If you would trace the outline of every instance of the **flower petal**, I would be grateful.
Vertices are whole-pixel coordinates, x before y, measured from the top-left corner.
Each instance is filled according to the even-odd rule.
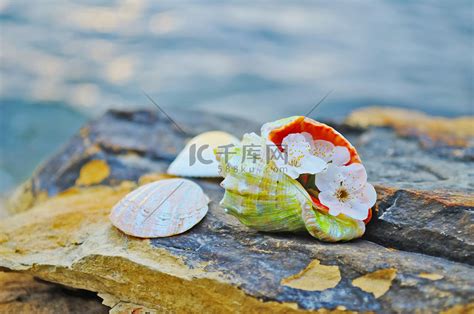
[[[286,161],[282,158],[278,158],[273,160],[274,163],[278,169],[278,170],[283,172],[288,176],[294,179],[298,178],[300,174],[300,173],[297,168],[294,167],[286,163]]]
[[[321,191],[331,191],[333,194],[340,185],[340,183],[343,179],[341,172],[339,168],[333,165],[329,164],[326,171],[320,173],[316,175],[315,181],[317,188]]]
[[[355,163],[348,166],[340,167],[343,178],[344,176],[343,184],[348,190],[352,191],[356,191],[362,188],[366,184],[367,180],[367,174],[365,169],[363,165],[359,163]]]
[[[328,213],[329,211],[329,214],[333,216],[337,216],[342,213],[343,208],[340,206],[332,206],[331,208],[330,206]]]
[[[367,218],[369,212],[369,208],[362,205],[358,203],[353,200],[352,200],[348,202],[346,202],[344,207],[342,211],[343,214],[357,220],[363,220]]]
[[[277,158],[272,160],[276,166],[280,169],[280,168],[284,168],[288,166],[285,160],[281,158]]]
[[[357,202],[362,206],[369,208],[373,207],[375,204],[377,199],[377,195],[375,189],[370,183],[367,183],[359,190],[352,193],[355,202]]]
[[[329,213],[334,216],[336,216],[340,214],[343,208],[343,206],[335,196],[334,193],[326,191],[327,192],[323,192],[319,193],[318,198],[321,203],[329,208]]]
[[[367,218],[368,214],[369,207],[365,207],[364,205],[359,203],[357,200],[353,200],[346,202],[340,202],[334,194],[334,193],[326,191],[319,193],[318,198],[321,203],[329,208],[329,214],[336,216],[342,213],[347,216],[353,218],[357,220],[363,220]]]
[[[312,155],[305,155],[301,160],[299,169],[300,173],[311,174],[315,174],[319,173],[325,169],[327,165],[325,161],[320,158],[316,157]]]
[[[287,165],[284,169],[285,169],[285,174],[294,179],[297,179],[300,175],[301,173],[298,168],[290,166]]]
[[[313,138],[311,134],[307,132],[301,132],[303,133],[299,133],[304,136],[305,140],[309,143],[310,143],[311,147],[313,144]]]
[[[346,147],[342,146],[337,146],[334,148],[334,152],[332,156],[332,163],[339,166],[343,166],[347,164],[350,160],[350,155],[349,151]]]
[[[309,145],[309,143],[306,139],[305,135],[304,135],[300,133],[291,133],[293,134],[289,134],[283,139],[282,144],[291,145],[289,144],[294,144],[298,143],[305,144],[305,143]]]
[[[282,146],[287,156],[288,161],[297,160],[301,160],[304,156],[309,154],[311,149],[310,144],[306,140],[304,136],[300,134],[290,134],[284,138],[282,142]]]
[[[335,147],[331,142],[323,140],[315,140],[313,143],[313,149],[312,151],[315,156],[320,158],[327,162],[329,162],[332,158],[334,153],[334,149]]]

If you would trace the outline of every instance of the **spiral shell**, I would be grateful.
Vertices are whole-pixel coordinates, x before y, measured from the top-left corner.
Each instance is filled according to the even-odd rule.
[[[128,194],[120,201],[115,205],[111,212],[110,219],[113,225],[125,233],[137,237],[146,238],[165,237],[182,233],[188,230],[201,221],[208,211],[208,207],[209,199],[198,185],[190,180],[182,179],[166,179],[144,185]]]
[[[270,165],[264,165],[260,164],[248,172],[233,170],[228,171],[225,180],[220,184],[226,190],[220,205],[230,214],[236,217],[241,223],[255,230],[269,232],[293,232],[306,230],[315,237],[321,240],[330,242],[350,240],[362,236],[365,231],[365,225],[362,221],[358,221],[348,217],[334,217],[313,209],[310,195],[306,191],[299,182],[287,176]]]
[[[228,171],[225,180],[220,184],[226,190],[220,205],[225,208],[228,213],[236,217],[244,224],[249,227],[262,231],[299,231],[305,229],[305,225],[301,218],[302,208],[307,207],[311,207],[311,203],[305,196],[304,188],[296,181],[288,177],[282,172],[278,172],[270,165],[261,163],[254,165],[253,169],[247,171],[231,168]]]
[[[323,205],[315,201],[298,181],[288,176],[277,168],[274,162],[259,162],[244,160],[242,147],[238,147],[230,152],[234,156],[227,161],[220,160],[224,180],[221,184],[225,191],[221,204],[229,214],[233,215],[243,224],[258,231],[277,232],[288,231],[292,232],[306,230],[314,237],[323,241],[333,242],[350,240],[362,236],[365,231],[365,226],[364,222],[342,215],[336,217],[329,215]],[[261,132],[262,137],[252,134],[247,134],[242,141],[242,145],[264,145],[269,142],[277,146],[281,145],[283,138],[292,133],[308,132],[316,139],[323,139],[331,142],[339,146],[344,146],[348,148],[351,158],[349,163],[360,162],[360,158],[355,149],[343,136],[332,128],[328,126],[305,117],[291,117],[263,125]]]
[[[361,237],[365,232],[365,223],[362,221],[356,220],[349,217],[340,215],[336,217],[327,214],[310,207],[305,207],[302,212],[302,216],[306,229],[312,236],[323,241],[329,242],[346,241]]]
[[[295,116],[283,119],[272,122],[263,125],[261,130],[262,136],[266,138],[276,145],[281,145],[282,141],[288,134],[305,132],[310,133],[314,140],[325,140],[332,143],[336,146],[343,146],[347,148],[350,154],[350,160],[347,164],[357,163],[361,163],[361,159],[353,145],[340,133],[331,127],[325,124],[303,116]],[[320,203],[319,199],[311,197],[314,206],[316,206],[319,211],[327,213],[328,209],[324,205]],[[366,225],[371,219],[372,215],[372,211],[370,208],[368,218],[363,221]]]

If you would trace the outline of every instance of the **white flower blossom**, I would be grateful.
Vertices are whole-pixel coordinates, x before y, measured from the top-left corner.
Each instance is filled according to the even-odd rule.
[[[376,199],[376,192],[373,186],[367,182],[367,174],[365,169],[362,164],[356,163],[347,166],[339,167],[330,163],[325,171],[316,175],[316,185],[320,192],[318,196],[320,202],[329,208],[329,214],[335,216],[342,214],[353,218],[357,220],[363,220],[368,217],[369,209],[374,206]]]
[[[350,155],[349,151],[346,147],[342,146],[336,146],[332,143],[328,141],[324,140],[313,140],[313,137],[308,132],[304,132],[300,134],[302,134],[311,145],[311,151],[313,155],[322,159],[328,163],[331,163],[338,166],[342,166],[346,164],[350,161]]]
[[[330,142],[323,140],[314,140],[313,143],[313,154],[329,163],[330,161],[333,165],[342,166],[346,164],[350,161],[350,155],[349,151],[346,147],[342,146],[335,146]]]
[[[326,162],[322,159],[313,155],[311,152],[311,145],[302,134],[297,133],[295,134],[290,134],[285,137],[282,142],[282,146],[287,156],[287,160],[283,160],[286,158],[275,158],[275,162],[278,167],[286,168],[286,174],[292,178],[298,178],[300,174],[315,174],[323,171],[326,167]]]

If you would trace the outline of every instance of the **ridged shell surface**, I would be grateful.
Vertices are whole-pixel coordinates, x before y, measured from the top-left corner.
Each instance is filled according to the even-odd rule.
[[[231,167],[227,171],[225,179],[220,185],[226,190],[220,205],[230,214],[236,217],[240,222],[249,227],[261,231],[270,231],[274,232],[283,231],[299,231],[305,229],[305,225],[302,219],[302,208],[306,206],[311,207],[310,199],[302,186],[296,181],[287,176],[282,172],[275,171],[272,165],[260,164],[253,165],[251,170],[247,171],[235,170]]]
[[[209,199],[198,185],[190,180],[182,179],[169,179],[153,182],[142,186],[128,194],[112,208],[110,219],[113,225],[125,233],[137,237],[145,238],[166,237],[182,233],[188,230],[201,221],[208,211],[208,207]]]
[[[249,227],[261,231],[279,232],[286,231],[300,231],[306,229],[314,237],[327,242],[347,241],[362,236],[365,231],[365,223],[343,215],[336,217],[322,213],[312,207],[310,196],[297,181],[287,176],[282,172],[274,171],[271,165],[253,165],[251,172],[229,170],[226,174],[226,179],[220,184],[226,191],[220,205],[225,208],[226,212],[236,217],[240,222]]]
[[[220,204],[230,214],[234,216],[243,224],[258,231],[272,232],[299,231],[306,229],[311,235],[320,240],[329,242],[346,241],[354,239],[363,235],[365,231],[365,225],[363,221],[359,221],[345,215],[332,216],[315,204],[315,200],[298,181],[288,176],[271,161],[267,163],[260,159],[256,161],[244,157],[244,146],[258,147],[269,143],[275,145],[280,145],[284,137],[292,133],[308,132],[315,138],[330,141],[336,145],[347,147],[351,155],[351,162],[360,162],[359,156],[350,143],[341,135],[329,126],[304,117],[291,117],[266,124],[262,128],[262,138],[254,133],[244,135],[241,145],[231,150],[230,157],[226,162],[221,156],[220,160],[222,173],[225,178],[221,185],[225,190],[224,196]]]

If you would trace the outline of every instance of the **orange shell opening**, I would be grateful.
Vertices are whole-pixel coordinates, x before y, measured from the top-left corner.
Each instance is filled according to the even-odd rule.
[[[330,142],[337,146],[343,146],[348,148],[351,158],[348,164],[357,163],[362,163],[356,150],[348,140],[344,136],[328,125],[324,124],[303,116],[301,116],[293,121],[279,128],[272,130],[269,135],[269,139],[278,146],[281,146],[283,140],[287,135],[296,133],[307,132],[311,134],[314,140],[325,140]]]
[[[356,150],[348,140],[341,134],[331,127],[327,125],[306,117],[301,116],[293,121],[279,128],[272,130],[269,135],[269,140],[279,147],[281,146],[283,140],[287,135],[296,133],[307,132],[311,134],[314,140],[325,140],[330,142],[337,146],[343,146],[348,149],[351,157],[347,165],[354,163],[361,163],[361,160]],[[314,206],[323,213],[328,213],[328,208],[320,203],[319,199],[311,196]],[[365,225],[371,220],[372,214],[372,209],[369,209],[368,217],[364,221]]]

